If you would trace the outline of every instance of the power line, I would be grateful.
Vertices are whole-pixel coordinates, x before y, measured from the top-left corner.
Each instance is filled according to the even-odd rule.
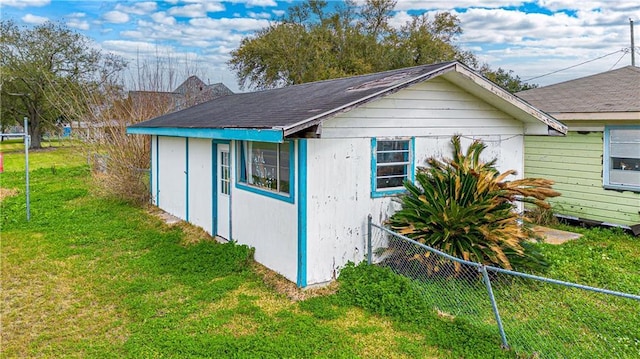
[[[625,50],[621,56],[614,64],[609,70],[610,71],[619,63],[622,58],[630,52],[629,49],[625,49]]]
[[[527,82],[536,79],[544,77],[560,72],[573,68],[592,62],[606,57],[610,56],[619,52],[624,52],[628,49],[622,49],[613,52],[587,61],[571,66],[557,70],[541,75],[533,77],[526,79],[523,80],[523,82]]]

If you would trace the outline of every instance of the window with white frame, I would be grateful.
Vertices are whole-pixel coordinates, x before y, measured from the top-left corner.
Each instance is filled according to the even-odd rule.
[[[621,127],[605,127],[605,144],[603,164],[604,164],[603,178],[605,188],[628,190],[640,192],[640,127],[635,126]]]
[[[412,180],[411,176],[413,163],[411,139],[373,139],[373,159],[372,168],[373,172],[372,185],[374,194],[382,194],[401,191],[404,189],[403,184],[404,180]]]
[[[220,153],[221,157],[220,168],[221,173],[220,178],[220,191],[222,194],[229,195],[230,193],[230,172],[229,151],[221,151]]]
[[[239,177],[238,182],[249,186],[282,194],[289,194],[291,177],[290,160],[290,143],[286,142],[281,144],[277,143],[242,141],[239,146],[240,155],[239,172]]]

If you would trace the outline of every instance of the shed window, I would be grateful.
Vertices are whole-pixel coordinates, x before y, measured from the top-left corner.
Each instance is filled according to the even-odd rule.
[[[605,127],[604,169],[603,174],[605,188],[628,190],[640,192],[640,127]]]
[[[280,144],[276,143],[243,141],[239,143],[239,170],[238,183],[263,191],[267,191],[281,196],[292,196],[291,190],[292,176],[292,143],[286,142]]]
[[[413,175],[412,171],[413,167],[412,139],[373,139],[372,144],[372,192],[373,196],[393,194],[404,191],[403,182],[406,180],[413,180]]]

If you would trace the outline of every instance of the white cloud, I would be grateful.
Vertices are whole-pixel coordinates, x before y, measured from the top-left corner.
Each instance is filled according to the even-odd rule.
[[[50,0],[0,0],[0,6],[6,6],[18,8],[22,9],[29,7],[42,7],[50,4]]]
[[[241,3],[245,5],[245,6],[249,8],[254,7],[273,7],[277,6],[277,4],[275,0],[232,0],[229,2],[236,3]]]
[[[39,16],[31,14],[26,14],[21,18],[25,23],[38,25],[47,22],[49,19],[46,17]]]
[[[130,14],[139,15],[145,15],[151,13],[156,10],[157,6],[157,2],[138,2],[132,6],[128,6],[118,3],[115,8],[115,10],[123,12]]]
[[[88,21],[82,19],[86,17],[86,13],[80,12],[76,12],[74,13],[69,14],[65,17],[69,18],[69,19],[66,23],[69,27],[81,30],[89,30],[90,28]]]
[[[539,0],[539,6],[546,8],[553,11],[566,10],[579,10],[588,11],[597,9],[608,6],[602,2],[604,1],[597,1],[583,0],[579,1],[571,0]],[[614,3],[617,1],[609,1]]]
[[[107,22],[112,23],[125,23],[129,21],[129,15],[123,12],[113,10],[115,11],[111,11],[107,12],[103,15],[103,19]]]
[[[174,46],[159,45],[155,43],[143,41],[115,40],[107,40],[102,43],[103,48],[110,51],[130,56],[138,54],[149,55],[153,55],[159,53],[171,53],[175,51]]]
[[[493,8],[509,6],[518,6],[528,1],[516,0],[485,0],[481,1],[475,0],[457,0],[453,1],[449,0],[399,0],[395,9],[399,11],[404,10],[404,11],[413,10],[432,10],[436,9],[451,10],[455,7],[460,8],[474,7]]]
[[[176,20],[173,16],[169,16],[164,12],[156,12],[151,15],[151,18],[157,23],[167,25],[174,25],[176,24]]]
[[[85,31],[90,29],[90,25],[89,24],[86,20],[82,20],[75,18],[66,22],[67,26],[81,30],[85,30]]]
[[[243,32],[259,30],[269,25],[269,21],[262,19],[238,18],[223,18],[219,19],[205,18],[197,18],[189,20],[189,24],[197,28],[236,31]]]
[[[225,11],[224,5],[216,2],[207,2],[203,3],[199,3],[191,4],[183,6],[177,6],[173,7],[168,10],[168,14],[175,16],[195,18],[196,17],[205,17],[208,13]]]
[[[271,14],[266,12],[254,13],[256,12],[248,11],[247,14],[248,17],[253,18],[263,19],[267,19],[271,18]]]

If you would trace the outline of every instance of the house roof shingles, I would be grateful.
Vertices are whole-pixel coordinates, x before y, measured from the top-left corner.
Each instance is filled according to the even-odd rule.
[[[371,96],[388,90],[406,81],[410,81],[432,72],[445,69],[456,63],[454,62],[420,66],[351,77],[314,82],[255,92],[234,94],[222,97],[130,126],[135,127],[212,128],[284,128],[291,127],[325,113],[337,110],[354,102],[362,101]]]
[[[164,128],[193,130],[210,129],[237,129],[272,130],[281,131],[284,137],[293,135],[319,124],[324,120],[417,83],[439,76],[453,74],[452,82],[466,88],[496,106],[509,106],[510,113],[524,121],[541,121],[557,131],[562,133],[566,132],[566,127],[555,119],[534,108],[485,79],[457,61],[425,65],[370,74],[301,84],[275,89],[224,96],[146,121],[129,126],[130,133],[152,134],[157,129]]]
[[[516,95],[536,107],[548,113],[586,113],[609,112],[640,112],[640,67],[627,66],[622,68],[556,84],[519,92]]]

